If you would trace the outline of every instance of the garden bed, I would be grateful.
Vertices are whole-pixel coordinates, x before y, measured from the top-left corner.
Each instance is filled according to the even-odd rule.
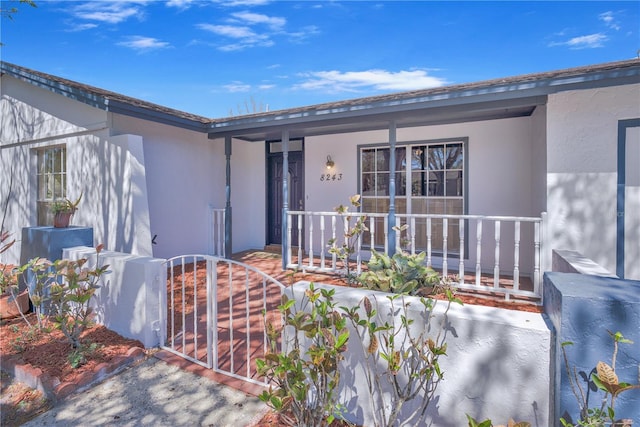
[[[13,319],[3,320],[0,326],[0,349],[2,370],[25,384],[21,385],[3,374],[2,425],[23,422],[48,408],[48,404],[43,403],[45,398],[53,402],[104,378],[136,360],[144,357],[143,345],[139,341],[125,338],[101,325],[95,325],[85,330],[81,338],[86,347],[93,344],[93,350],[84,352],[85,362],[76,368],[72,367],[68,356],[73,350],[60,331],[45,332],[29,327],[22,318],[18,317]],[[26,316],[33,326],[37,323],[35,314],[30,313]]]

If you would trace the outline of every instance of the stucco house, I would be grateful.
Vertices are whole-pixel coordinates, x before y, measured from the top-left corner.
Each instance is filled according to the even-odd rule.
[[[537,289],[541,273],[549,268],[552,249],[574,250],[621,277],[640,279],[640,132],[640,59],[631,60],[247,115],[213,119],[186,113],[1,61],[0,200],[7,213],[4,228],[17,233],[22,227],[48,224],[52,199],[84,197],[73,224],[94,227],[95,240],[112,250],[164,258],[187,253],[228,253],[283,244],[284,265],[300,263],[320,269],[331,263],[325,249],[335,224],[334,208],[359,193],[370,230],[358,246],[365,253],[369,248],[428,250],[431,264],[458,273],[471,272],[471,283],[484,275],[507,273],[516,283],[520,277]],[[19,261],[20,243],[3,255],[8,262]],[[409,225],[401,238],[392,226],[396,223]]]

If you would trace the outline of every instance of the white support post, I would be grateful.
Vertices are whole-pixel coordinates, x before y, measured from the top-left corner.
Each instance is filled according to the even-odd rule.
[[[416,245],[415,241],[416,229],[415,217],[411,217],[410,227],[411,239],[411,254],[415,256],[415,249]]]
[[[321,259],[320,266],[321,264],[321,269],[325,269],[325,219],[324,215],[320,215],[320,226],[321,240],[321,244],[320,255]]]
[[[385,254],[389,254],[389,248],[388,241],[389,243],[388,229],[389,231],[388,222],[389,221],[388,216],[388,215],[384,217],[384,252]]]
[[[443,237],[443,256],[442,265],[443,277],[447,278],[448,274],[448,260],[447,252],[448,230],[448,218],[443,218],[442,227],[443,227],[442,231]]]
[[[513,289],[517,291],[519,288],[519,266],[520,244],[521,224],[519,220],[514,223],[514,266]]]
[[[500,279],[499,271],[500,249],[500,221],[494,221],[495,227],[495,246],[494,261],[495,259],[494,268],[494,288],[499,288],[499,277]]]
[[[297,218],[298,220],[297,222],[298,240],[297,244],[298,248],[298,265],[301,266],[303,265],[303,253],[302,242],[303,232],[302,228],[303,222],[303,214],[297,214]]]
[[[211,308],[213,316],[213,320],[218,318],[218,288],[217,286],[218,282],[217,261],[212,268],[212,282],[213,282],[211,298]],[[218,329],[215,324],[211,326],[212,340],[212,346],[208,347],[208,351],[213,351],[212,363],[212,367],[217,370],[219,368],[218,339]]]
[[[432,266],[432,242],[431,240],[432,232],[431,228],[432,224],[431,217],[428,217],[427,220],[426,233],[427,231],[427,266],[430,267]]]
[[[400,241],[401,239],[401,232],[395,232],[395,252],[399,252],[402,250]],[[402,219],[396,217],[396,223],[398,224],[398,228],[402,228]]]
[[[314,255],[313,250],[313,217],[310,215],[308,215],[309,231],[309,267],[313,267],[313,259]]]
[[[477,220],[476,237],[477,242],[476,247],[476,278],[475,276],[477,286],[481,286],[481,273],[482,275],[481,266],[482,239],[482,226],[483,222],[481,218]]]
[[[534,229],[534,292],[539,295],[541,278],[541,242],[542,228],[540,222],[536,222]]]
[[[336,246],[336,224],[336,216],[334,215],[331,217],[332,221],[332,225],[331,223],[332,229],[332,240]],[[331,265],[332,270],[335,270],[337,265],[337,259],[335,251],[332,254],[332,267]]]
[[[370,217],[369,220],[370,243],[370,248],[372,251],[375,247],[375,222],[373,217]]]
[[[465,276],[464,267],[464,262],[465,250],[464,252],[465,241],[464,237],[465,233],[465,228],[464,219],[459,219],[459,282],[462,286],[464,283],[464,274]]]

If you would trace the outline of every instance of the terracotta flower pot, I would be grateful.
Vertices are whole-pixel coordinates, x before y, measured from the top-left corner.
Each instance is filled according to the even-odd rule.
[[[15,301],[11,293],[5,293],[0,296],[0,319],[6,319],[13,318],[25,313],[29,310],[29,295],[27,289],[16,295]]]
[[[57,212],[54,217],[54,224],[53,224],[55,228],[66,228],[70,225],[70,220],[73,214],[73,212]]]

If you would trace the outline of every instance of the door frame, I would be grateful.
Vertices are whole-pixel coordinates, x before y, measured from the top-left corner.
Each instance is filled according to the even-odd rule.
[[[265,196],[265,209],[266,213],[265,228],[265,244],[272,244],[270,236],[271,230],[273,226],[271,214],[271,208],[272,198],[270,192],[272,181],[270,166],[270,162],[272,158],[283,158],[283,151],[271,152],[270,148],[272,144],[282,143],[282,140],[269,140],[265,142]],[[301,170],[299,180],[300,191],[303,203],[306,204],[305,183],[305,168],[304,141],[303,137],[289,140],[289,144],[300,141],[300,149],[293,149],[289,148],[288,153],[291,160],[291,153],[300,153]],[[289,182],[289,198],[293,194],[290,180]],[[289,210],[298,210],[297,206],[294,206],[289,203]],[[286,235],[281,236],[281,243],[284,247],[284,242]],[[289,163],[289,169],[291,169],[291,163]],[[279,212],[280,218],[283,212]],[[303,234],[303,242],[304,240],[304,232]]]
[[[627,141],[626,137],[628,128],[636,127],[640,127],[640,118],[621,120],[618,121],[618,132],[617,141],[618,145],[617,156],[617,210],[616,257],[616,274],[620,279],[625,277],[625,198],[626,176],[626,145]]]

